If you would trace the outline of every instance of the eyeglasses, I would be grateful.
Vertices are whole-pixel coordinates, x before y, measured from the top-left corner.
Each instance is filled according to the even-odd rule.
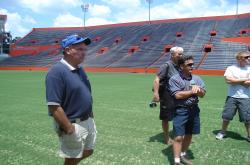
[[[194,63],[188,63],[190,64],[186,64],[186,66],[193,67],[194,65]]]

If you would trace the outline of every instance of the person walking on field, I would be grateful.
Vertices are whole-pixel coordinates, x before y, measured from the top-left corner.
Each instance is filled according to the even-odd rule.
[[[162,127],[164,135],[164,139],[166,144],[171,144],[172,142],[171,138],[169,136],[169,121],[172,121],[173,113],[174,109],[174,105],[172,97],[170,95],[168,87],[168,82],[171,76],[178,73],[179,68],[177,63],[179,58],[183,55],[183,51],[184,51],[182,47],[179,47],[175,46],[177,47],[172,47],[170,50],[171,55],[171,59],[161,66],[153,82],[153,97],[152,101],[156,102],[160,102],[160,113],[159,117],[162,122]]]
[[[87,76],[82,67],[78,66],[84,61],[88,45],[92,42],[89,38],[82,37],[78,35],[71,35],[62,40],[63,58],[48,71],[46,78],[46,97],[49,113],[54,119],[55,129],[58,135],[60,144],[59,156],[64,158],[64,165],[76,165],[83,159],[89,157],[93,153],[96,137],[96,126],[93,118],[91,86]]]
[[[250,143],[250,67],[246,65],[248,65],[250,61],[250,53],[248,52],[239,52],[236,56],[237,64],[235,65],[229,66],[226,70],[224,75],[226,83],[228,84],[228,93],[225,104],[224,109],[222,113],[222,124],[221,129],[216,136],[216,139],[221,140],[226,137],[226,133],[228,126],[230,122],[236,114],[238,110],[240,122],[244,122],[247,134],[246,140]]]

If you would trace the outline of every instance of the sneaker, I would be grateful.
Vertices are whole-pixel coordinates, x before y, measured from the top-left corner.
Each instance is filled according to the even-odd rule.
[[[181,156],[180,159],[183,164],[188,165],[194,165],[192,164],[194,163],[185,156]]]
[[[225,138],[226,134],[222,132],[220,132],[216,135],[216,139],[221,140],[224,138]]]
[[[250,141],[250,136],[247,136],[246,139],[249,143]]]

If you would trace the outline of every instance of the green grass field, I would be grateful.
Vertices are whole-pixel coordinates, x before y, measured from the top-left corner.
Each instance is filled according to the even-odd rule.
[[[159,108],[151,109],[148,106],[152,96],[151,88],[154,75],[150,74],[102,73],[88,73],[92,85],[94,102],[94,111],[98,134],[96,146],[94,154],[89,158],[81,162],[81,164],[98,165],[158,165],[171,164],[173,160],[171,147],[164,144],[162,136],[161,123],[158,118],[159,112]],[[47,109],[45,99],[45,89],[44,80],[46,72],[11,71],[0,71],[0,124],[1,128],[0,133],[0,165],[34,165],[51,164],[49,165],[63,164],[63,160],[57,156],[58,144],[58,140],[56,135],[53,130],[51,118],[47,114]],[[220,129],[221,121],[221,113],[227,90],[223,77],[219,76],[202,76],[206,84],[207,94],[204,98],[200,100],[201,116],[201,134],[194,137],[189,153],[193,158],[193,162],[197,165],[246,165],[250,164],[250,144],[244,138],[246,134],[244,126],[238,120],[238,116],[232,121],[229,127],[229,137],[222,141],[216,140],[214,134]]]

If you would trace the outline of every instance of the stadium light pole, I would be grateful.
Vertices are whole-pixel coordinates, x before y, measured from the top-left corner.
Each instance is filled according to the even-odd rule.
[[[84,30],[85,28],[85,22],[86,12],[88,11],[89,5],[90,4],[82,4],[81,7],[84,14]]]
[[[149,20],[149,24],[151,24],[151,18],[150,20],[151,12],[151,4],[153,0],[146,0],[146,1],[148,4],[148,10]]]
[[[238,0],[236,0],[236,15],[238,15]]]

